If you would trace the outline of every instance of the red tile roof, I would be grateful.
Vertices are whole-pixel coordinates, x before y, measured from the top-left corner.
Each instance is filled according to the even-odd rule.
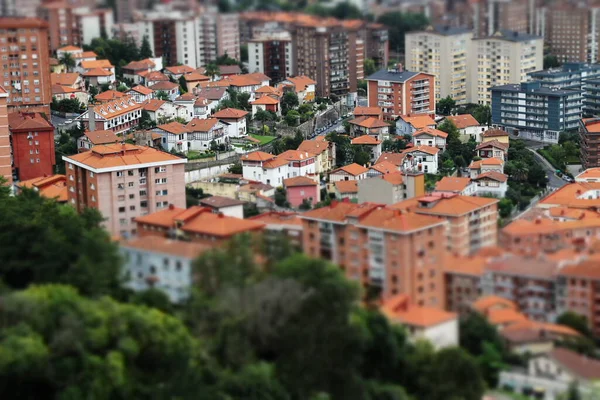
[[[150,163],[170,162],[177,161],[184,164],[186,160],[165,152],[150,147],[127,144],[110,144],[108,145],[101,145],[95,146],[89,151],[66,157],[68,162],[72,160],[94,169],[99,169],[119,167]]]
[[[126,96],[126,94],[118,91],[112,90],[107,90],[107,91],[100,93],[94,97],[98,101],[109,101],[121,98],[125,96]]]
[[[242,110],[231,108],[227,108],[219,111],[213,114],[214,118],[225,119],[240,119],[245,117],[248,113],[248,112]]]
[[[130,91],[134,91],[143,95],[149,95],[153,93],[154,91],[142,85],[138,85],[131,88]]]
[[[357,176],[365,173],[368,172],[368,169],[356,163],[353,163],[339,168],[332,171],[331,172],[330,174],[335,174],[339,172],[345,172],[353,176]]]
[[[406,122],[410,124],[416,129],[422,129],[429,126],[435,126],[435,122],[432,118],[427,115],[419,115],[415,116],[401,116],[400,118]]]
[[[168,81],[160,81],[149,87],[154,91],[169,91],[178,88],[179,86],[178,84]]]
[[[479,175],[475,178],[472,180],[489,179],[494,180],[502,183],[507,181],[508,177],[508,176],[502,173],[500,173],[496,171],[490,171]]]
[[[173,134],[181,134],[189,132],[189,130],[186,125],[183,124],[176,121],[174,121],[169,123],[161,125],[158,125],[157,128]]]
[[[457,314],[439,309],[430,307],[423,307],[411,303],[407,295],[397,295],[386,300],[381,307],[381,312],[389,319],[393,322],[404,324],[411,327],[424,328],[429,328],[450,321],[457,319]]]
[[[147,111],[157,112],[166,102],[165,100],[154,99],[150,99],[143,103],[143,109]]]
[[[436,191],[451,192],[461,192],[467,188],[471,183],[471,179],[467,177],[450,177],[446,176],[436,183],[435,188]]]
[[[8,122],[10,130],[37,129],[41,129],[54,128],[39,112],[31,113],[23,111],[24,112],[13,112],[8,114]]]
[[[169,66],[164,69],[172,74],[179,75],[195,72],[195,69],[189,66],[185,65],[181,65],[179,66]]]
[[[509,135],[506,131],[499,129],[497,129],[493,128],[495,129],[490,129],[483,133],[482,137],[486,138],[491,137],[502,137],[509,136]]]
[[[354,180],[350,180],[346,181],[338,181],[334,183],[334,185],[337,191],[341,194],[359,193],[358,192],[358,181]]]
[[[96,131],[86,131],[84,134],[93,145],[99,145],[104,144],[115,143],[120,140],[112,130],[98,130]]]
[[[65,175],[53,175],[51,176],[43,176],[24,181],[18,182],[17,186],[21,188],[27,188],[37,190],[41,196],[51,199],[54,199],[58,202],[63,203],[68,201],[68,191],[66,177]]]
[[[550,352],[549,357],[553,359],[572,374],[579,378],[591,381],[600,379],[600,360],[594,359],[584,355],[579,354],[565,348],[556,347]]]
[[[376,164],[386,161],[391,163],[398,167],[402,165],[405,155],[404,153],[399,153],[383,152],[378,159],[377,158]]]
[[[433,128],[426,127],[421,129],[420,129],[414,133],[413,132],[413,137],[424,135],[429,135],[435,137],[439,137],[445,139],[446,139],[448,135],[447,133]]]
[[[195,259],[204,252],[213,248],[213,247],[205,244],[189,242],[178,240],[173,240],[165,237],[157,236],[146,236],[120,242],[120,247],[129,248],[155,253],[167,254],[175,256],[182,257],[189,259]]]
[[[455,126],[459,129],[464,129],[468,127],[479,126],[480,126],[480,123],[470,114],[460,114],[462,115],[448,116],[445,118],[453,122]]]
[[[76,73],[52,73],[51,76],[51,82],[54,86],[54,84],[65,86],[74,86],[78,79],[80,79],[80,74]]]
[[[209,118],[203,119],[195,118],[186,124],[186,128],[188,132],[209,132],[213,127],[219,123],[219,120],[215,118]]]
[[[304,176],[299,176],[297,177],[290,178],[282,180],[285,187],[294,187],[313,186],[317,186],[318,184],[315,180]]]
[[[276,157],[275,156],[271,154],[259,151],[254,151],[256,152],[249,153],[242,156],[242,160],[253,161],[267,161],[272,159]]]

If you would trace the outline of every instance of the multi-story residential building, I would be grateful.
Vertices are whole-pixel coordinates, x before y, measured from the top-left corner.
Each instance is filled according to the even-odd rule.
[[[491,101],[490,87],[512,84],[526,81],[529,73],[541,70],[543,66],[543,38],[523,33],[502,30],[497,32],[492,36],[472,39],[472,58],[477,62],[471,62],[470,82],[472,82],[468,102],[489,105]]]
[[[126,237],[136,233],[134,218],[166,208],[171,204],[181,207],[185,206],[185,189],[184,166],[187,160],[149,147],[126,144],[97,145],[90,150],[71,156],[62,156],[66,164],[66,172],[69,191],[69,202],[80,212],[87,208],[99,209],[105,219],[103,224],[112,234]]]
[[[491,36],[501,30],[509,30],[522,33],[531,32],[531,15],[534,5],[531,0],[482,0],[484,1],[470,2],[470,8],[466,13],[472,15],[473,19],[473,25],[475,37],[480,37]]]
[[[52,100],[48,40],[48,24],[40,19],[26,18],[12,18],[0,17],[0,56],[3,60],[0,64],[0,83],[9,94],[7,99],[8,111],[23,111],[40,112],[50,115],[50,104]]]
[[[387,208],[381,205],[368,203],[356,204],[349,202],[333,202],[331,206],[309,211],[301,215],[303,222],[303,251],[311,257],[320,257],[338,264],[348,278],[359,282],[365,287],[373,286],[381,290],[382,297],[387,298],[399,294],[406,294],[416,305],[444,308],[443,275],[439,269],[446,247],[445,231],[447,222],[434,217]]]
[[[587,62],[594,63],[598,61],[600,32],[600,9],[596,7],[590,7],[582,3],[572,3],[561,2],[547,7],[541,7],[537,9],[536,22],[536,34],[544,36],[545,42],[550,53],[556,56],[560,62]]]
[[[478,254],[466,257],[448,254],[443,262],[444,268],[444,283],[446,298],[445,302],[447,310],[459,313],[461,315],[467,315],[471,309],[471,305],[482,295],[481,280],[485,270],[485,266],[487,262],[487,258]]]
[[[552,321],[556,318],[555,287],[555,275],[558,271],[558,266],[556,262],[549,260],[512,254],[507,254],[488,263],[485,268],[485,273],[482,280],[483,293],[489,295],[496,295],[515,302],[521,311],[530,319],[536,321]],[[523,269],[524,264],[527,268]]]
[[[455,100],[457,104],[463,104],[468,101],[469,69],[468,63],[469,59],[469,49],[473,34],[468,28],[453,28],[446,26],[430,26],[422,31],[406,33],[405,38],[406,66],[409,70],[427,73],[435,76],[435,102],[443,98],[450,97]]]
[[[401,64],[394,68],[381,70],[373,74],[366,78],[368,85],[367,95],[369,107],[382,107],[384,119],[392,120],[402,115],[425,114],[435,114],[435,78],[433,75],[420,72],[413,72],[404,70]]]
[[[494,126],[525,139],[557,144],[560,131],[577,129],[578,123],[581,117],[582,108],[580,91],[545,87],[538,81],[492,87],[490,90],[492,102],[492,122]]]
[[[365,43],[365,48],[366,50],[365,57],[374,60],[376,68],[382,68],[388,66],[389,56],[389,33],[387,27],[384,25],[375,23],[371,23],[366,25],[366,29],[364,35],[366,36]]]
[[[232,108],[226,108],[219,111],[213,114],[213,117],[218,119],[224,123],[227,127],[227,135],[230,137],[242,137],[247,135],[247,131],[246,116],[249,114],[246,111]]]
[[[212,248],[224,244],[234,236],[244,233],[260,233],[264,228],[264,223],[257,221],[226,216],[221,213],[216,213],[209,207],[193,206],[188,209],[180,208],[170,204],[166,209],[135,218],[138,235],[142,237],[156,236],[176,238],[180,240],[207,245]]]
[[[80,46],[85,45],[89,45],[94,38],[105,37],[110,37],[113,31],[114,17],[112,9],[108,8],[91,8],[80,3],[74,4],[66,0],[59,0],[42,4],[39,9],[40,16],[48,22],[49,26],[50,47],[53,51],[63,46],[70,45]]]
[[[312,154],[316,155],[315,172],[316,174],[326,173],[333,169],[335,165],[335,157],[336,153],[335,148],[335,143],[326,141],[321,135],[312,140],[304,140],[297,149]]]
[[[357,181],[357,198],[359,203],[367,202],[390,205],[412,198],[423,196],[425,192],[424,173],[402,172],[396,170],[391,164],[389,172],[378,175],[370,176],[368,171],[367,178]]]
[[[248,68],[250,72],[259,72],[269,76],[274,84],[278,83],[287,79],[295,74],[292,68],[292,44],[289,32],[284,31],[274,33],[268,36],[261,36],[248,41]]]
[[[125,286],[135,291],[143,291],[153,288],[161,290],[166,294],[172,302],[179,303],[189,298],[194,276],[192,268],[192,264],[195,259],[210,247],[203,244],[170,239],[165,237],[155,236],[147,236],[119,242],[120,250],[126,261],[124,267],[124,274]]]
[[[600,65],[580,62],[564,63],[560,68],[557,68],[534,72],[529,74],[529,78],[541,82],[542,86],[581,91],[582,101],[582,111],[583,115],[600,115]]]
[[[225,125],[216,118],[212,118],[200,119],[194,118],[185,126],[186,130],[185,135],[187,136],[188,148],[190,150],[196,150],[205,151],[210,150],[213,142],[218,145],[225,144],[228,139]]]
[[[276,244],[278,239],[283,235],[289,240],[291,245],[298,250],[302,250],[302,221],[297,213],[293,212],[286,212],[270,211],[256,216],[250,217],[249,219],[264,223],[265,237],[268,243],[272,239]]]
[[[17,180],[27,180],[42,176],[48,176],[54,174],[55,158],[54,127],[40,113],[20,112],[8,113],[8,125],[10,132],[12,149],[13,173]]]
[[[7,101],[8,95],[7,91],[0,85],[0,176],[5,179],[8,185],[12,186],[13,181],[12,162],[12,152],[10,140],[10,135],[8,119]]]
[[[408,200],[392,205],[391,208],[399,210],[405,210],[426,216],[433,216],[437,218],[446,220],[450,223],[446,226],[446,245],[448,251],[461,255],[466,255],[474,253],[483,247],[496,246],[498,235],[497,221],[498,217],[497,208],[498,199],[446,194],[433,194]]]
[[[117,134],[126,132],[138,126],[142,111],[142,105],[135,102],[134,98],[130,96],[125,96],[118,99],[97,105],[88,107],[88,110],[78,117],[77,120],[84,125],[85,129],[90,131],[101,130],[111,130]]]
[[[600,167],[600,119],[594,118],[587,119],[582,119],[579,124],[579,130],[581,149],[581,160],[583,168],[586,169],[596,167]]]

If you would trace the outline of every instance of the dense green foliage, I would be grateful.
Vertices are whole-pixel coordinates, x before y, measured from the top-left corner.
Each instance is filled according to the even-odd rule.
[[[532,198],[545,189],[548,181],[545,171],[537,162],[533,153],[525,147],[525,143],[521,140],[511,140],[508,155],[508,160],[505,165],[504,169],[504,173],[509,176],[509,188],[505,197],[512,202],[513,206],[517,206],[522,210],[528,206]]]
[[[390,50],[401,54],[404,53],[405,39],[404,37],[406,32],[419,30],[425,28],[429,22],[427,18],[424,14],[395,12],[392,12],[381,15],[376,22],[386,25],[389,30],[389,46]]]
[[[78,114],[85,112],[85,106],[76,98],[66,98],[61,100],[57,100],[54,96],[51,103],[51,110],[56,111],[67,113],[71,113]]]
[[[90,45],[85,45],[84,48],[87,51],[93,51],[97,54],[99,59],[108,59],[115,67],[117,76],[120,77],[122,74],[122,67],[132,61],[135,61],[141,59],[141,53],[135,42],[130,36],[125,39],[126,40],[98,38],[93,39]],[[144,54],[148,54],[146,50]]]

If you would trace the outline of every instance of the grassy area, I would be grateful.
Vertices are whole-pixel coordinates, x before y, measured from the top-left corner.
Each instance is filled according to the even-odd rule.
[[[579,157],[577,156],[569,156],[571,157],[567,157],[566,164],[569,165],[576,165],[581,164],[581,161]]]
[[[274,136],[259,135],[255,134],[251,134],[250,136],[260,141],[260,145],[268,144],[269,143],[276,139],[276,137]]]
[[[196,151],[191,150],[187,152],[187,157],[189,160],[193,160],[200,159],[213,157],[216,155],[213,153],[209,153]]]

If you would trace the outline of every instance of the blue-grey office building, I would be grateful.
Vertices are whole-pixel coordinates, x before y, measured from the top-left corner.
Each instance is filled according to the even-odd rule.
[[[580,63],[565,63],[560,67],[529,73],[528,77],[532,80],[541,82],[543,86],[550,87],[556,87],[562,89],[571,89],[581,91],[582,101],[582,114],[585,116],[595,116],[600,115],[600,64]]]
[[[504,130],[521,138],[547,143],[557,143],[560,131],[573,130],[578,129],[578,123],[581,118],[581,90],[563,89],[544,86],[538,81],[497,86],[490,89],[492,101],[492,124],[496,127]]]

